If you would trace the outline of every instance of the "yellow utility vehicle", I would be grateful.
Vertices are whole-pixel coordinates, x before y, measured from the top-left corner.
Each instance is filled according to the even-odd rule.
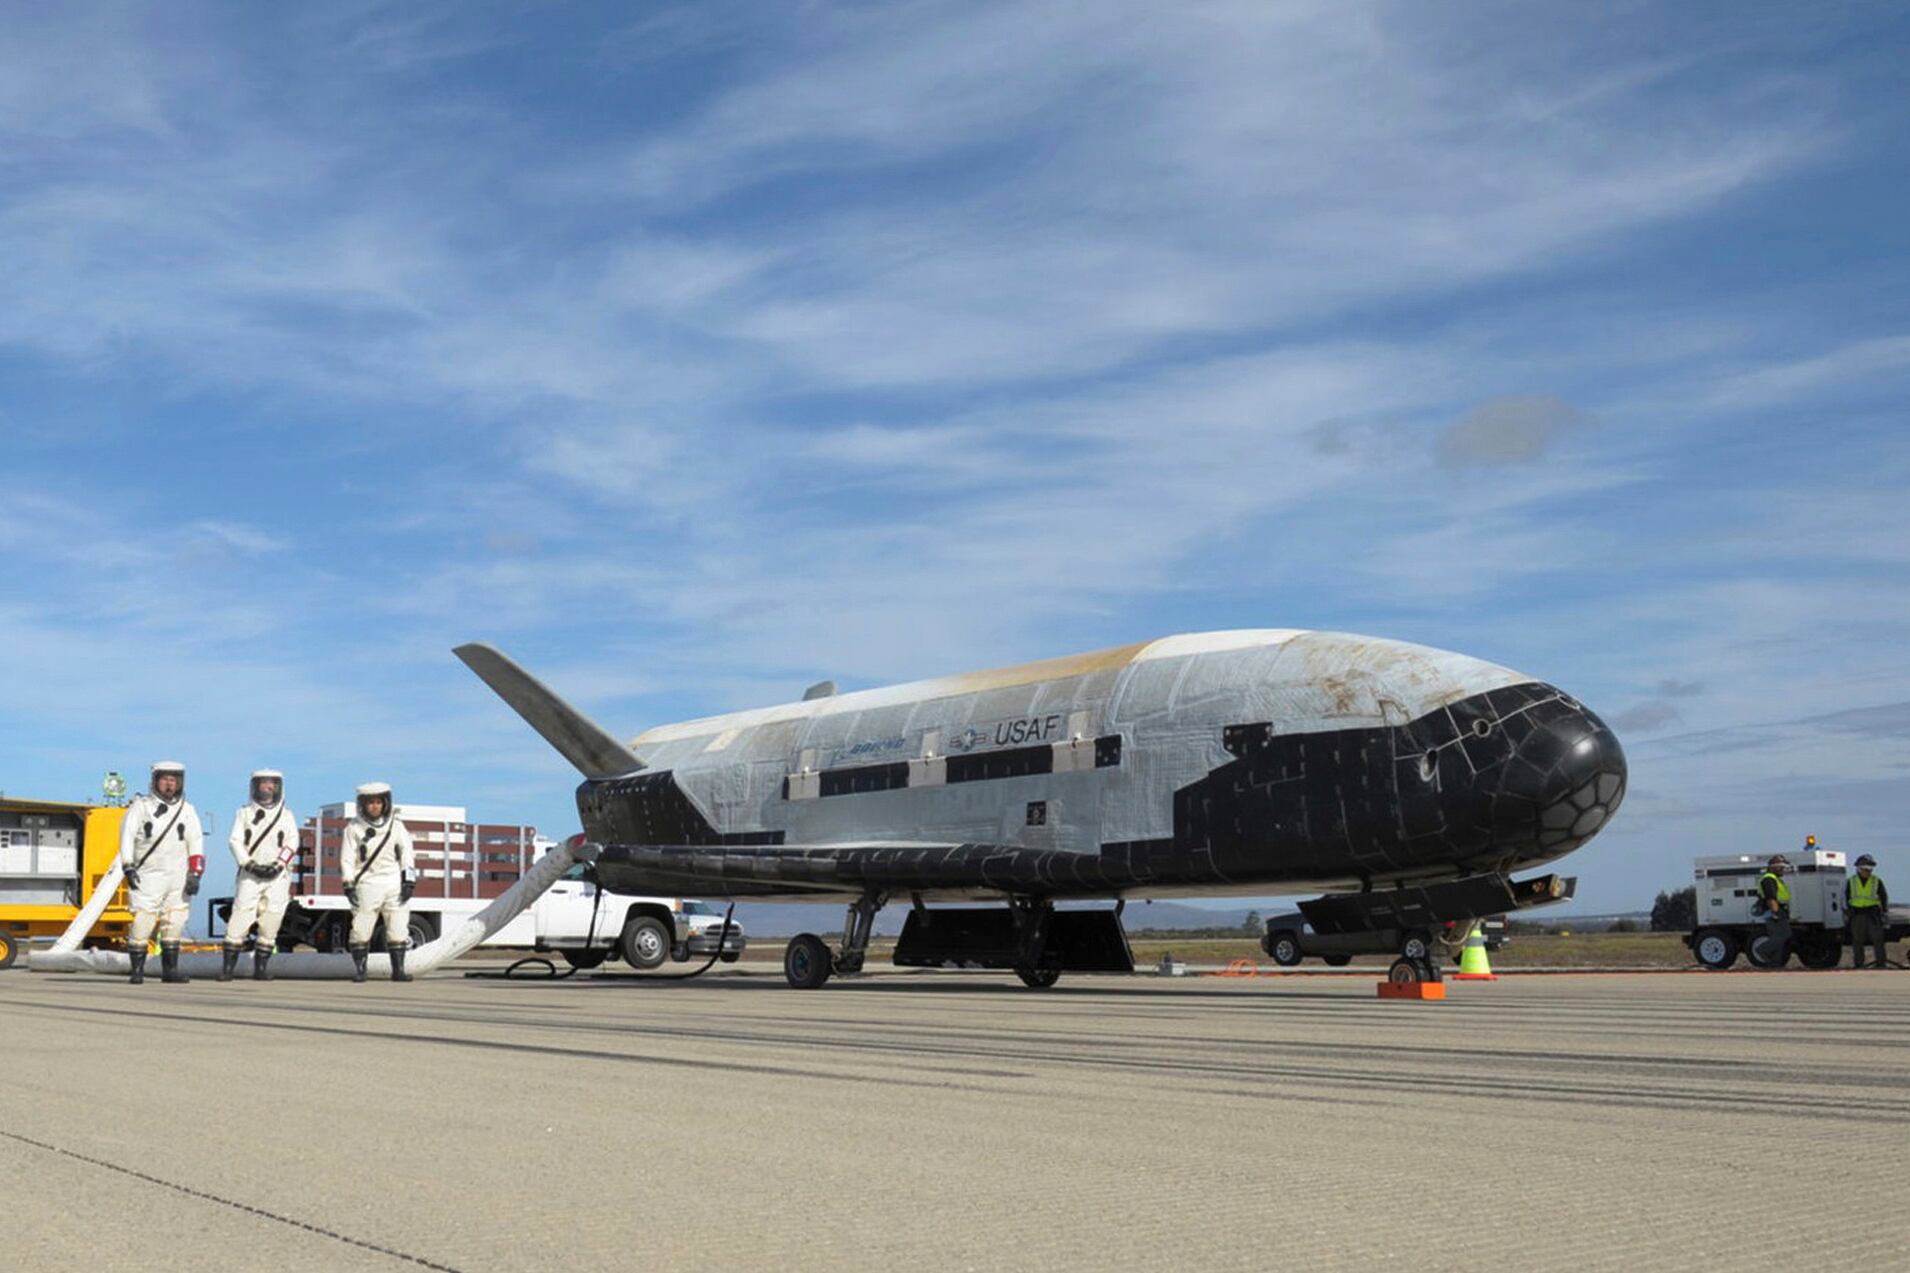
[[[14,966],[23,945],[30,939],[56,937],[64,932],[111,868],[118,851],[125,808],[0,797],[0,970]],[[87,946],[124,942],[131,920],[123,890],[119,890],[84,941]]]

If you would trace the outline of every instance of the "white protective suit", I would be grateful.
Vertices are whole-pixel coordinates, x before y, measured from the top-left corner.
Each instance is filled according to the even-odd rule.
[[[349,940],[351,947],[367,947],[377,920],[383,916],[388,946],[407,943],[409,908],[400,898],[404,878],[417,879],[416,860],[412,840],[403,822],[395,816],[388,816],[381,827],[354,816],[345,831],[341,848],[342,880],[349,885],[356,878],[356,900]]]
[[[129,902],[134,915],[128,941],[130,948],[145,948],[157,926],[161,943],[180,943],[190,911],[185,891],[188,873],[195,864],[202,873],[204,864],[203,828],[194,805],[182,798],[167,804],[151,793],[141,793],[130,802],[122,826],[119,862],[139,882],[129,886]]]
[[[299,847],[298,819],[282,800],[270,807],[250,801],[235,813],[228,843],[238,868],[235,892],[225,937],[227,946],[242,946],[255,921],[258,927],[258,949],[272,951],[289,903],[295,862]],[[264,868],[278,865],[281,869],[274,879],[264,880],[247,871],[247,865]]]

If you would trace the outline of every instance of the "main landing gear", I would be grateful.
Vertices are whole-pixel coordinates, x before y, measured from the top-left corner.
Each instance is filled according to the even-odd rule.
[[[841,946],[833,951],[819,935],[809,933],[799,934],[787,944],[784,961],[785,975],[791,987],[799,989],[820,989],[835,973],[850,975],[861,971],[872,934],[874,917],[887,900],[885,894],[872,891],[866,893],[847,908]]]

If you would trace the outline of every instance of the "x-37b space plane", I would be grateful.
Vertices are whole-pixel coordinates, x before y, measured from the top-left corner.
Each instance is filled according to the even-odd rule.
[[[1408,934],[1396,979],[1438,978],[1435,937],[1448,923],[1561,899],[1574,882],[1549,875],[1514,882],[1511,871],[1552,861],[1582,845],[1610,820],[1624,794],[1628,769],[1618,740],[1598,717],[1562,689],[1478,659],[1402,642],[1320,631],[1252,630],[1183,635],[1028,664],[839,695],[826,681],[797,702],[654,728],[623,744],[491,646],[459,646],[457,655],[584,775],[576,800],[601,884],[611,892],[848,903],[839,943],[805,933],[789,942],[784,968],[790,984],[809,989],[862,966],[877,910],[893,900],[912,906],[894,954],[898,965],[1012,968],[1029,986],[1051,986],[1063,972],[1132,970],[1119,915],[1127,897],[1321,892],[1301,907],[1317,932],[1385,930]],[[1056,907],[1075,899],[1113,900],[1114,907]]]

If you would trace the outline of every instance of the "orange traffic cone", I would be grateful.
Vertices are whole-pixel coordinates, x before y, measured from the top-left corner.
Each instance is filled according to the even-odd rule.
[[[1490,969],[1482,925],[1475,923],[1462,948],[1458,973],[1451,974],[1454,980],[1480,981],[1496,980],[1497,976]]]

